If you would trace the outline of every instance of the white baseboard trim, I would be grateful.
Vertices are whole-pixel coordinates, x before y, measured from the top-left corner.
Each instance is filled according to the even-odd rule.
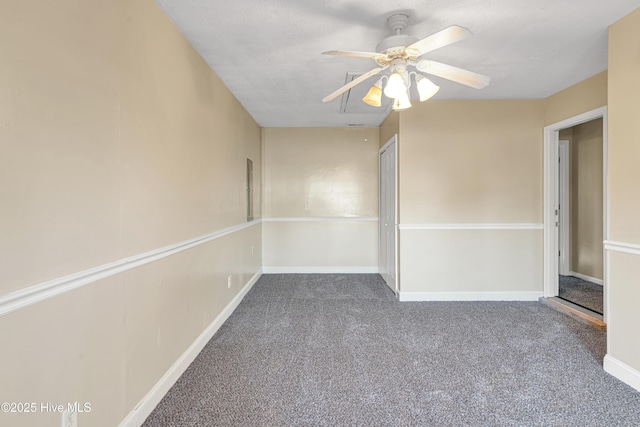
[[[140,254],[118,260],[114,262],[62,277],[5,294],[0,296],[0,316],[7,314],[45,300],[128,270],[144,265],[236,232],[245,229],[262,222],[261,218],[256,220],[219,230],[215,232]]]
[[[476,292],[404,292],[400,291],[398,295],[401,302],[407,302],[412,301],[416,302],[423,301],[536,301],[543,296],[543,291],[498,291]]]
[[[611,356],[607,354],[605,356],[603,366],[605,371],[640,392],[640,371],[633,368]]]
[[[603,286],[603,281],[602,279],[598,279],[590,276],[575,272],[571,271],[570,270],[569,275],[598,285]]]
[[[185,371],[217,331],[233,312],[260,277],[263,270],[258,270],[254,275],[232,300],[214,320],[187,349],[182,355],[169,369],[118,426],[123,427],[138,427],[142,425],[147,418],[170,389]]]
[[[379,271],[378,267],[368,266],[298,266],[294,267],[263,267],[262,271],[265,274],[377,274]]]

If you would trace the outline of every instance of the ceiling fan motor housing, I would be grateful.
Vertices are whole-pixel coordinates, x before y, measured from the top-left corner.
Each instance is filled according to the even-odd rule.
[[[409,16],[403,13],[399,13],[390,16],[387,20],[387,27],[391,30],[392,35],[382,40],[376,47],[376,51],[380,53],[389,53],[395,50],[399,50],[418,41],[418,38],[402,33],[408,25],[409,21]]]
[[[376,52],[383,53],[388,53],[394,50],[398,50],[403,49],[408,46],[420,40],[416,37],[404,34],[396,34],[388,37],[382,40],[376,47]]]

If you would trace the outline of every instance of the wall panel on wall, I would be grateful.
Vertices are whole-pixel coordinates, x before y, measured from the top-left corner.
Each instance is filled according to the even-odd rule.
[[[320,218],[310,221],[299,221],[294,218],[272,222],[267,219],[263,224],[263,241],[265,246],[263,259],[265,273],[274,272],[301,272],[332,273],[336,272],[351,273],[377,272],[378,252],[378,222],[376,217],[359,219]]]
[[[378,165],[378,129],[370,128],[269,128],[263,130],[264,150],[264,214],[265,218],[263,247],[265,271],[300,271],[315,272],[338,271],[374,271],[377,265]]]
[[[473,292],[520,291],[542,291],[541,275],[542,269],[541,233],[542,211],[542,132],[544,113],[543,100],[503,101],[435,101],[422,104],[402,113],[400,120],[402,139],[399,145],[400,272],[400,292],[464,292],[473,287]],[[467,269],[467,263],[474,263],[473,250],[478,249],[479,235],[491,242],[489,252],[477,253],[478,259],[487,256],[486,270]],[[454,229],[461,224],[498,224],[497,229],[471,232]],[[453,231],[413,231],[406,228],[428,228],[441,224],[453,226]],[[535,231],[503,231],[499,228],[522,225],[530,225]],[[465,274],[474,271],[479,273],[473,282]],[[448,249],[445,259],[435,242]],[[491,278],[484,273],[495,270]],[[528,278],[519,280],[521,273]],[[501,259],[511,260],[503,263]]]
[[[609,275],[611,285],[610,304],[613,310],[610,316],[610,324],[614,327],[608,331],[610,343],[609,354],[613,356],[618,360],[637,369],[637,356],[640,352],[640,340],[630,339],[625,325],[637,325],[638,301],[640,301],[640,286],[625,286],[629,283],[636,283],[640,274],[640,255],[636,254],[619,252],[614,250],[610,254],[611,269]]]
[[[484,295],[501,295],[499,299],[536,299],[541,296],[542,264],[542,230],[532,225],[528,228],[516,229],[483,229],[479,228],[457,229],[401,229],[400,235],[401,271],[401,299],[407,299],[416,294],[413,299],[437,299],[438,294],[446,295],[450,298],[457,293],[460,299],[477,299]]]

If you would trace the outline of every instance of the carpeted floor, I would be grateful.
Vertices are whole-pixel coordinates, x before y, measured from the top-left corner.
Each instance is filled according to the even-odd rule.
[[[565,276],[559,275],[559,297],[566,300],[582,306],[599,314],[603,314],[603,286],[595,284],[573,276]]]
[[[606,346],[605,334],[536,302],[397,302],[379,275],[264,275],[146,421],[144,426],[564,426],[640,426],[640,393],[604,372],[601,365]]]

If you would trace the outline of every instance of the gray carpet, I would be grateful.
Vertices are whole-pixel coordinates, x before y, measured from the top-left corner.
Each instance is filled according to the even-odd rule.
[[[536,302],[442,302],[421,303],[397,302],[378,275],[264,275],[146,421],[144,426],[633,426],[640,426],[640,393],[604,372],[601,365],[606,346],[605,334]]]
[[[603,286],[592,283],[573,276],[565,276],[559,275],[559,297],[566,300],[582,306],[599,314],[603,314]]]

